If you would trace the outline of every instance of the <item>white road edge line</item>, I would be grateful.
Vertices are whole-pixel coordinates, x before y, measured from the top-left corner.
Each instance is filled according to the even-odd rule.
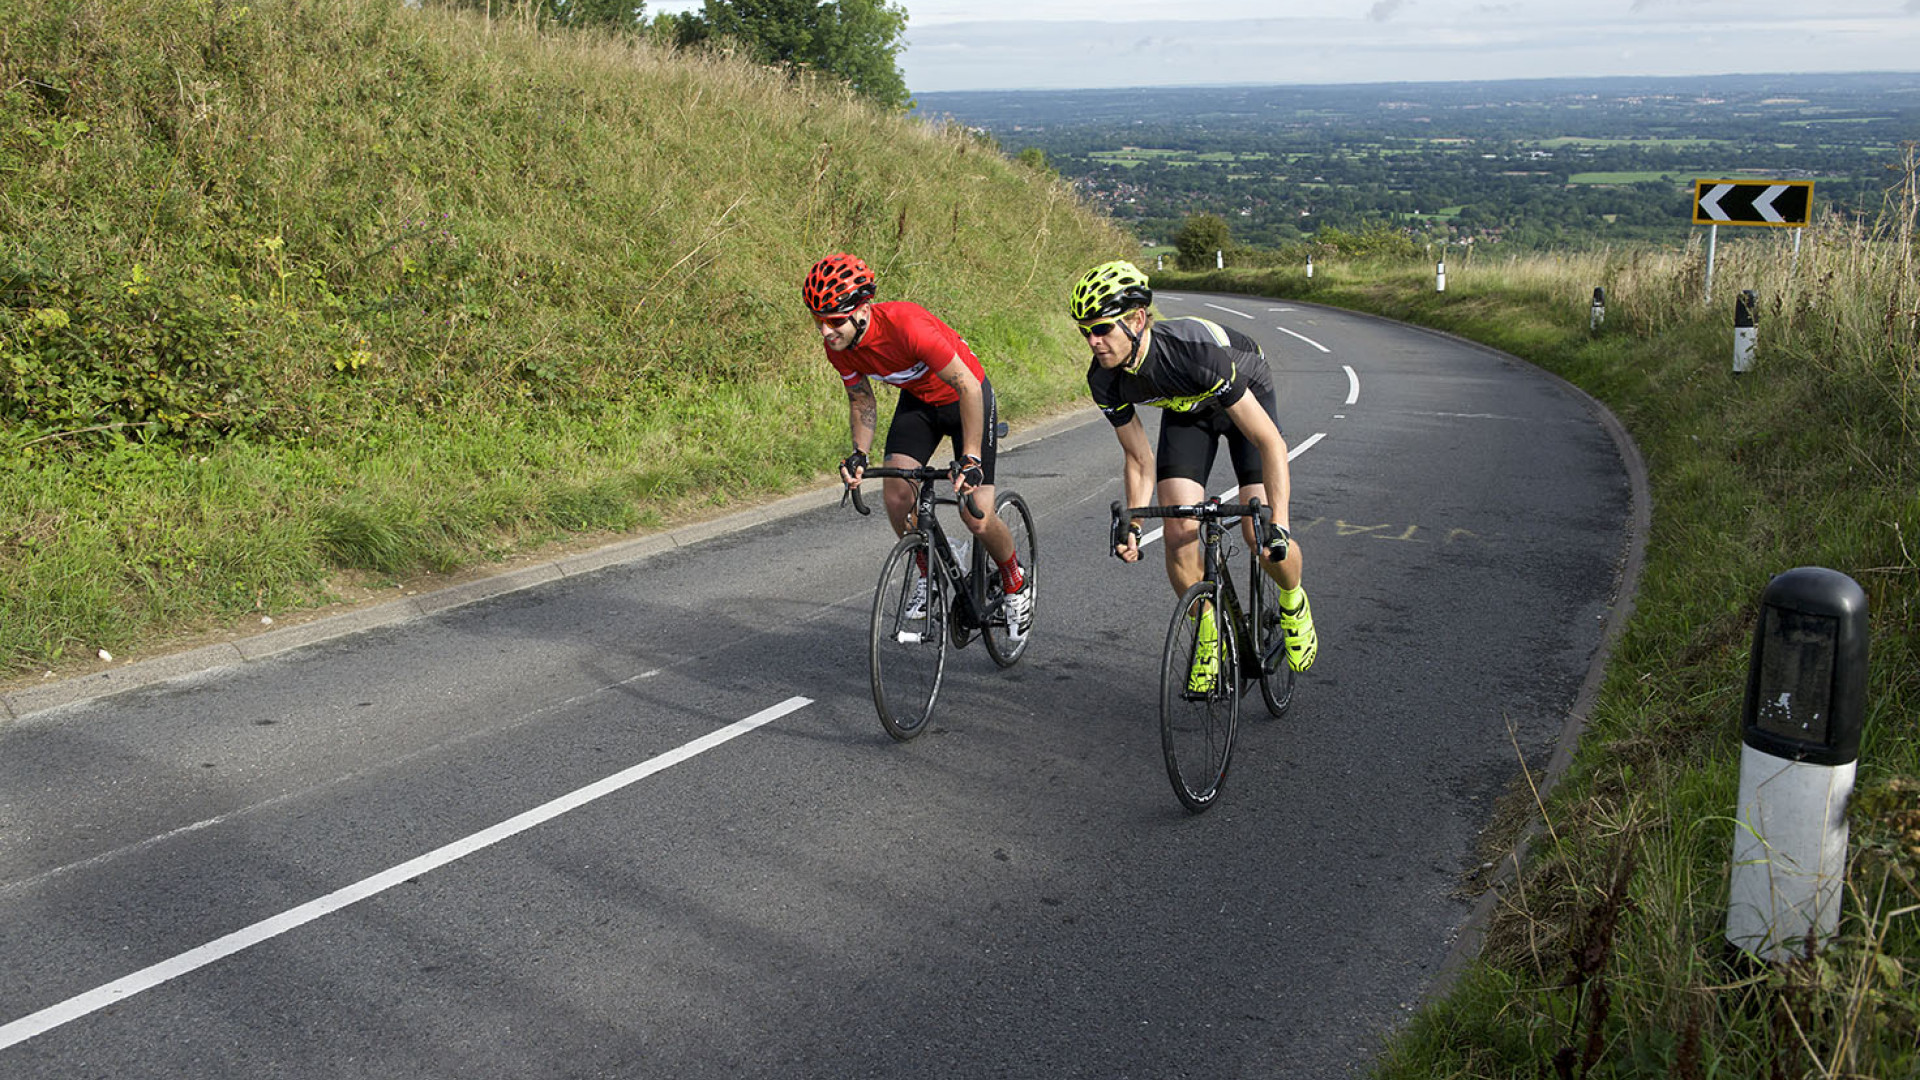
[[[498,824],[341,889],[18,1020],[0,1027],[0,1049],[5,1049],[292,930],[553,819],[707,751],[813,703],[811,699],[797,696]]]

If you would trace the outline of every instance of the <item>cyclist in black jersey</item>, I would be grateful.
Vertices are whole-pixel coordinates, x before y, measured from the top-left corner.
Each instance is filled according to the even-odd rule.
[[[1130,263],[1116,260],[1091,269],[1074,287],[1069,310],[1093,352],[1087,380],[1094,399],[1114,428],[1124,454],[1123,486],[1127,506],[1198,503],[1205,498],[1205,483],[1224,438],[1243,501],[1258,498],[1273,509],[1269,536],[1255,537],[1251,518],[1243,523],[1248,543],[1268,550],[1261,564],[1279,588],[1282,623],[1288,631],[1288,660],[1293,670],[1306,671],[1317,657],[1317,636],[1302,581],[1302,555],[1289,533],[1290,476],[1286,443],[1278,425],[1273,377],[1261,347],[1246,335],[1201,318],[1156,319],[1151,311],[1152,295],[1146,276]],[[1169,517],[1164,521],[1167,575],[1178,597],[1204,574],[1196,521]],[[1143,404],[1162,408],[1158,451],[1150,444],[1136,409]],[[1115,554],[1129,563],[1139,560],[1140,525],[1135,521]],[[1208,677],[1197,658],[1195,680]]]

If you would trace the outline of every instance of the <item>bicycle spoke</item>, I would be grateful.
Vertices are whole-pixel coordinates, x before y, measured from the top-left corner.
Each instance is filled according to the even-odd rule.
[[[1238,716],[1239,686],[1235,640],[1217,582],[1202,581],[1186,591],[1171,620],[1163,653],[1160,714],[1163,749],[1168,776],[1180,801],[1191,813],[1204,812],[1216,798],[1230,766]],[[1212,664],[1206,663],[1203,635],[1212,638]]]
[[[1031,630],[1038,608],[1037,533],[1024,500],[1016,493],[1009,492],[1001,495],[996,505],[998,515],[1006,524],[1013,538],[1016,556],[1025,577],[1025,590],[1028,600],[1027,633],[1016,636],[1008,625],[1004,608],[991,613],[983,632],[987,650],[998,666],[1007,667],[1019,661],[1031,639]],[[998,571],[989,559],[984,572],[995,575],[996,584]]]
[[[925,535],[913,531],[900,538],[885,562],[875,596],[870,623],[869,660],[874,703],[885,731],[899,742],[915,738],[930,717],[943,674],[947,643],[947,593],[937,573],[925,574],[925,596],[919,610],[913,610],[927,547]]]
[[[1257,552],[1252,575],[1255,594],[1252,615],[1255,634],[1254,655],[1260,658],[1256,672],[1264,705],[1270,715],[1277,718],[1285,714],[1290,705],[1296,676],[1287,659],[1285,644],[1286,636],[1279,619],[1278,591],[1274,580],[1259,567]]]

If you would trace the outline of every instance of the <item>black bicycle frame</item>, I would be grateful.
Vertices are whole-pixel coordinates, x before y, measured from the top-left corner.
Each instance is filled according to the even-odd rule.
[[[1250,657],[1255,665],[1264,665],[1268,658],[1256,656],[1251,638],[1251,620],[1241,606],[1232,574],[1227,569],[1226,544],[1232,521],[1245,517],[1254,517],[1256,535],[1263,535],[1270,510],[1256,501],[1251,504],[1224,504],[1216,497],[1202,503],[1183,506],[1145,506],[1125,510],[1119,502],[1112,504],[1111,545],[1115,549],[1124,541],[1126,522],[1136,516],[1180,517],[1196,521],[1201,530],[1204,579],[1219,584],[1240,657]],[[1263,572],[1258,565],[1259,549],[1255,547],[1250,572],[1256,574]],[[1257,590],[1258,581],[1250,583]]]
[[[924,466],[914,469],[876,467],[865,470],[866,478],[898,478],[916,482],[917,493],[912,527],[927,536],[929,566],[936,566],[949,587],[949,595],[958,598],[952,609],[954,628],[967,634],[986,628],[990,612],[986,597],[987,587],[984,546],[976,539],[971,543],[969,565],[964,571],[955,558],[946,533],[934,511],[936,504],[955,505],[976,518],[982,517],[970,494],[963,498],[937,495],[934,488],[934,481],[950,477],[945,470]],[[871,513],[856,486],[847,489],[855,507],[863,516]],[[956,640],[955,645],[965,645],[966,640]]]

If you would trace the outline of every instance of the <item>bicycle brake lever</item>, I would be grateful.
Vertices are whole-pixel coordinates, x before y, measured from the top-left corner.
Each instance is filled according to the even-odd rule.
[[[854,485],[844,489],[841,505],[845,506],[850,498],[856,510],[863,516],[869,516],[871,512],[864,502],[860,494],[858,486]]]

